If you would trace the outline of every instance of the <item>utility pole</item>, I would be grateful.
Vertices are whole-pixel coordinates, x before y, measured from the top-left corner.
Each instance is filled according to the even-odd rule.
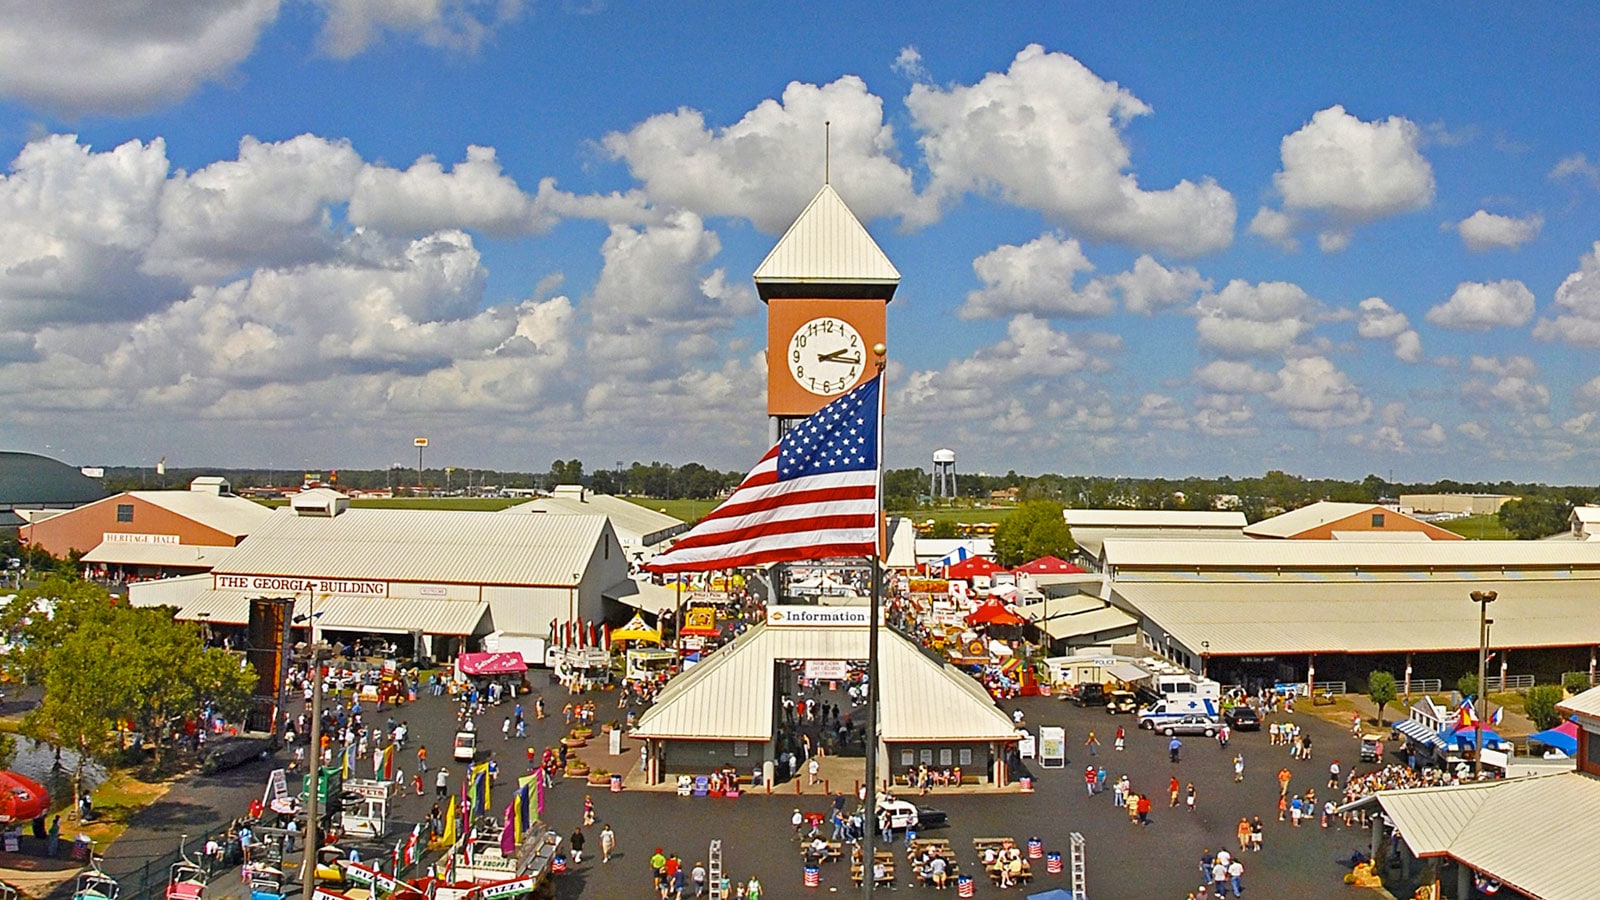
[[[1493,621],[1486,617],[1487,605],[1497,600],[1497,591],[1473,591],[1470,595],[1471,600],[1480,606],[1480,642],[1478,664],[1476,710],[1474,726],[1474,778],[1482,778],[1483,722],[1487,712],[1485,669],[1489,626]]]

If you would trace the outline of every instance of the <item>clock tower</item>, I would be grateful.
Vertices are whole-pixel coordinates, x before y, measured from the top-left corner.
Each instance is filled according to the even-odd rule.
[[[753,274],[759,296],[768,306],[768,409],[773,443],[793,424],[876,373],[871,347],[886,340],[886,307],[899,284],[900,274],[831,186],[825,183]]]

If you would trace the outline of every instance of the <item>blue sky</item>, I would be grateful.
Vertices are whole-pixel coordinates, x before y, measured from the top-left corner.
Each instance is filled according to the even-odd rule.
[[[596,467],[640,459],[744,469],[764,450],[764,314],[749,275],[822,181],[823,121],[832,122],[832,181],[905,277],[890,311],[889,466],[925,465],[938,446],[956,450],[959,469],[1128,475],[1247,474],[1274,467],[1312,475],[1595,482],[1589,462],[1600,443],[1600,76],[1594,19],[1554,5],[1514,11],[1452,5],[1216,5],[994,4],[538,3],[527,0],[217,0],[209,3],[24,0],[0,10],[0,159],[0,440],[76,463],[373,467],[409,460],[412,436],[431,437],[430,464],[528,469],[575,456]]]

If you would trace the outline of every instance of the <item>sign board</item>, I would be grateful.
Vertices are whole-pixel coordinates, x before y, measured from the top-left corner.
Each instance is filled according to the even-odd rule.
[[[102,542],[112,544],[176,545],[180,544],[180,536],[175,534],[161,534],[118,532],[107,532],[102,534]]]
[[[270,771],[263,799],[263,805],[269,808],[273,808],[273,802],[288,797],[289,793],[286,778],[286,769],[278,768]]]
[[[824,680],[843,681],[849,676],[847,661],[839,660],[806,660],[805,665],[805,677],[812,680]]]
[[[811,627],[828,627],[845,626],[864,627],[869,624],[870,612],[867,607],[830,607],[795,605],[768,606],[766,622],[770,626]]]
[[[415,437],[413,443],[414,447],[423,448],[429,446],[429,440],[425,437]]]
[[[1036,755],[1036,741],[1032,733],[1025,729],[1018,729],[1017,732],[1019,738],[1018,745],[1018,749],[1019,755],[1023,758],[1034,758]]]
[[[948,583],[949,596],[953,599],[962,600],[969,600],[969,586],[967,582],[963,581],[953,580]]]
[[[608,734],[608,752],[614,756],[621,755],[622,751],[621,745],[622,729],[613,727]]]
[[[388,592],[388,583],[384,581],[360,581],[337,579],[307,578],[281,576],[214,574],[214,590],[239,590],[271,592],[306,593],[376,597],[385,597]]]
[[[493,883],[480,887],[478,891],[480,897],[484,900],[495,900],[532,892],[535,886],[534,881],[530,876],[517,879]]]
[[[1064,768],[1066,755],[1065,728],[1053,726],[1040,726],[1039,731],[1039,759],[1043,768]]]

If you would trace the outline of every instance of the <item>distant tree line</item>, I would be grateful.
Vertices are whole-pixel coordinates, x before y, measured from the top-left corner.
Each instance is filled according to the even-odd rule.
[[[1510,482],[1392,482],[1373,474],[1358,481],[1306,477],[1272,469],[1261,476],[1233,477],[1141,478],[1059,474],[1023,475],[1011,470],[1002,475],[957,473],[957,503],[987,502],[993,492],[1016,488],[1018,501],[1048,500],[1069,508],[1118,508],[1188,510],[1238,509],[1251,523],[1320,500],[1377,503],[1411,493],[1476,493],[1513,495],[1522,499],[1503,505],[1499,522],[1520,539],[1543,537],[1565,529],[1572,507],[1596,502],[1600,489],[1588,486],[1563,486]],[[736,487],[744,472],[714,470],[696,462],[677,465],[656,461],[593,470],[577,458],[553,461],[543,473],[461,468],[424,468],[420,483],[429,491],[474,492],[491,488],[548,489],[561,484],[581,484],[598,493],[671,499],[713,499]],[[107,467],[104,483],[111,490],[185,486],[196,475],[221,475],[236,488],[299,486],[304,476],[301,470],[263,469],[170,468],[161,476],[149,468]],[[920,467],[885,471],[886,507],[897,512],[930,507],[930,474]],[[397,466],[386,469],[338,469],[337,486],[356,490],[409,489],[418,484],[416,468]],[[321,470],[310,473],[332,483],[335,471]]]

